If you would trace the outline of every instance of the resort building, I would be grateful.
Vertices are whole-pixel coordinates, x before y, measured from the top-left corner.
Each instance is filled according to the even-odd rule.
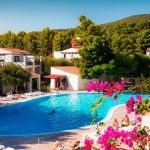
[[[150,48],[147,48],[146,53],[147,56],[150,56]]]
[[[40,59],[38,60],[36,60],[36,57],[29,52],[24,50],[17,49],[11,48],[0,48],[0,65],[2,65],[10,63],[15,63],[13,64],[19,65],[23,68],[30,72],[31,72],[31,76],[30,81],[26,86],[28,92],[31,92],[32,90],[33,84],[35,85],[36,83],[36,89],[40,90],[40,82],[41,67],[41,63]],[[13,90],[11,86],[2,85],[2,92],[5,93],[6,93]]]
[[[61,51],[55,51],[54,54],[54,58],[59,59],[60,58],[64,58],[70,60],[70,59],[79,58],[80,57],[78,53],[79,48],[72,48],[74,47]]]
[[[51,74],[46,76],[45,77],[45,78],[49,78],[51,81],[50,87],[53,89],[60,88],[58,89],[66,90],[64,89],[71,90],[84,90],[85,88],[85,84],[86,84],[88,80],[86,79],[82,79],[80,76],[79,68],[78,68],[74,66],[61,66],[57,67],[51,67]]]
[[[77,39],[73,39],[69,42],[71,43],[71,48],[65,50],[59,51],[55,51],[54,54],[54,58],[58,59],[59,58],[64,58],[69,60],[72,59],[80,58],[79,54],[78,53],[78,52],[80,48],[81,47],[77,45],[77,40],[79,40],[79,37],[75,38]]]

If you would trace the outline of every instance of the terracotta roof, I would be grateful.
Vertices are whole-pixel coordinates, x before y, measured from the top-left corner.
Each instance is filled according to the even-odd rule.
[[[150,48],[146,48],[148,49],[145,51],[150,52]]]
[[[82,47],[78,45],[74,45],[71,47],[79,49]]]
[[[4,50],[9,51],[15,53],[30,53],[28,51],[14,48],[0,48],[0,50]]]
[[[63,71],[66,72],[77,75],[81,75],[80,74],[79,68],[78,68],[74,66],[59,66],[57,67],[53,67],[55,68]]]
[[[40,74],[32,72],[31,71],[31,76],[34,77],[39,77],[40,75]]]
[[[71,44],[77,41],[76,40],[75,38],[74,38],[73,37],[70,41]]]
[[[43,76],[45,78],[55,79],[64,77],[64,75],[54,74],[49,74],[51,75]]]

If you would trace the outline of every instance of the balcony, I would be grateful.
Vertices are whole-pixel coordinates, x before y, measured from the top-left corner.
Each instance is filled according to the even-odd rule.
[[[27,67],[28,66],[33,65],[33,62],[26,62]]]
[[[35,65],[40,65],[40,61],[35,61]]]
[[[4,62],[4,59],[0,59],[0,62]]]

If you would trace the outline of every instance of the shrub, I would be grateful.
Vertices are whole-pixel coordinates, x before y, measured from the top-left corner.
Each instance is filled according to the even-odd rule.
[[[143,78],[138,78],[138,82],[137,80],[138,84],[138,85],[133,86],[128,89],[136,93],[141,93],[150,94],[150,78],[146,78],[142,77]]]
[[[49,74],[50,72],[50,67],[55,66],[71,66],[74,64],[72,62],[63,58],[56,59],[51,57],[45,57],[44,59],[43,57],[43,62],[42,67],[43,65],[43,72],[44,70],[45,74]]]

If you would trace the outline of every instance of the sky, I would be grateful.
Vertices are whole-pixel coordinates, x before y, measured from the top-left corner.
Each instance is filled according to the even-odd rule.
[[[58,29],[73,28],[79,25],[78,19],[80,15],[84,15],[88,18],[97,24],[102,24],[112,22],[132,15],[143,14],[150,14],[150,0],[0,0],[0,35],[10,30],[13,32],[17,33],[20,31],[24,31],[28,32],[33,31],[41,31],[44,27],[48,27],[51,29]]]

